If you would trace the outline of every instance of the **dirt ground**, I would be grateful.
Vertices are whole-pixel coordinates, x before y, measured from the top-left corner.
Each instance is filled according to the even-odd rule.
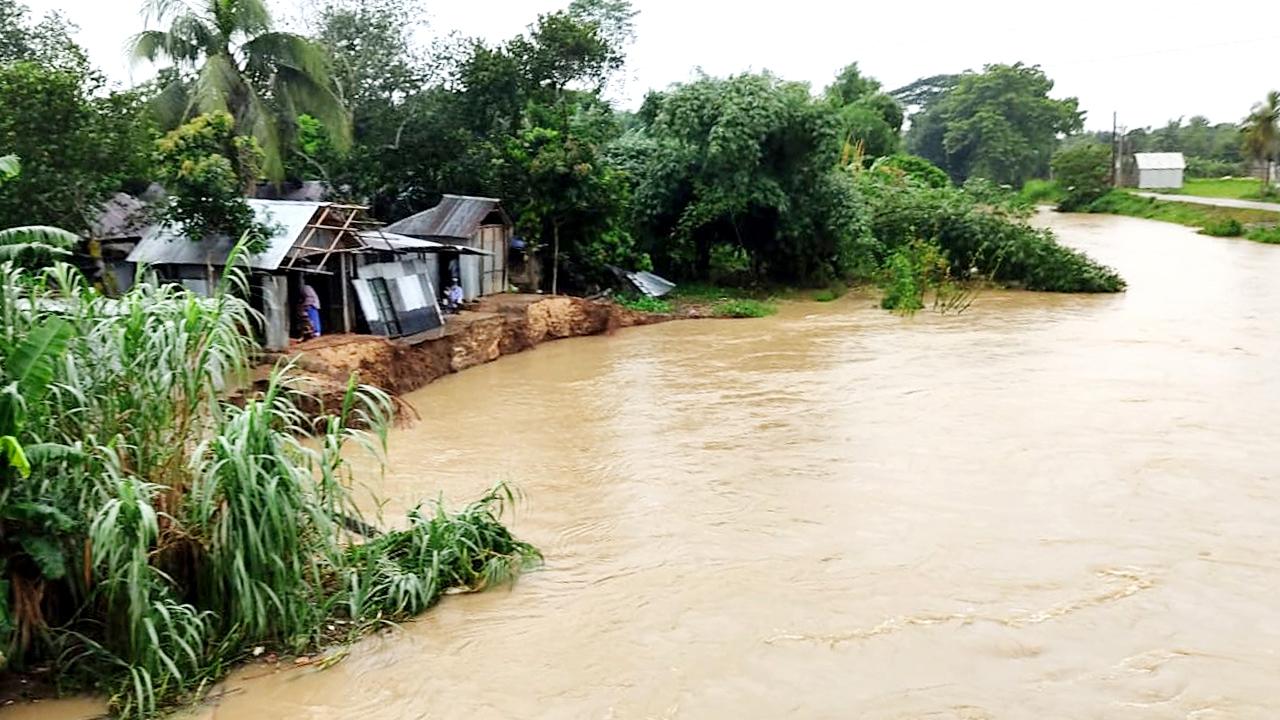
[[[674,317],[634,312],[611,303],[571,297],[518,294],[504,294],[483,298],[461,313],[446,317],[446,327],[394,341],[383,337],[351,334],[328,335],[294,344],[288,352],[267,356],[255,374],[255,385],[264,385],[273,365],[284,359],[292,358],[303,390],[316,398],[317,407],[305,408],[318,414],[341,403],[350,377],[354,374],[360,383],[376,386],[394,396],[411,392],[445,375],[456,372],[557,339],[607,333],[619,328],[661,322]]]

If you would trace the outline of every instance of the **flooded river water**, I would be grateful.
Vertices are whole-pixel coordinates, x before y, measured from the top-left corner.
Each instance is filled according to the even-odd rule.
[[[1109,297],[986,292],[961,316],[895,317],[857,294],[829,304],[792,303],[770,319],[675,323],[553,344],[442,380],[408,397],[423,418],[391,435],[390,467],[379,489],[394,510],[423,497],[471,498],[499,479],[515,482],[528,494],[513,525],[548,556],[545,569],[526,575],[513,590],[450,598],[419,621],[357,645],[347,660],[327,670],[246,668],[203,717],[293,719],[524,718],[1268,718],[1280,715],[1280,487],[1274,453],[1280,411],[1280,247],[1198,236],[1177,226],[1113,217],[1047,217],[1067,242],[1120,269],[1130,292]],[[43,718],[76,718],[80,705],[47,704],[15,712]]]

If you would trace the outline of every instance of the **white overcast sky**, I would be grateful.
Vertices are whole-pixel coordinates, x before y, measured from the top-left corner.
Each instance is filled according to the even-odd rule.
[[[634,105],[646,90],[689,79],[697,67],[714,76],[765,68],[785,78],[806,81],[821,89],[839,68],[853,61],[891,90],[922,76],[980,68],[984,63],[1022,61],[1041,65],[1056,82],[1055,96],[1078,96],[1090,129],[1109,129],[1113,109],[1127,127],[1163,124],[1167,119],[1202,114],[1216,122],[1239,121],[1268,90],[1279,89],[1280,5],[1274,0],[1243,0],[1217,5],[1088,0],[1060,3],[894,0],[871,2],[792,0],[757,4],[716,0],[633,0],[638,11],[637,40],[629,54],[624,88],[614,93],[627,105]],[[80,26],[79,38],[99,67],[122,84],[148,77],[149,70],[129,66],[123,48],[128,37],[143,28],[139,0],[24,0],[37,13],[58,9]],[[426,0],[431,31],[442,34],[452,31],[499,41],[521,31],[541,13],[565,6],[569,0]],[[275,0],[277,15],[295,17],[302,2]]]

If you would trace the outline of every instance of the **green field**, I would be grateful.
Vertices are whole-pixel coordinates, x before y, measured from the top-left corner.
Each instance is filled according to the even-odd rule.
[[[1249,178],[1220,178],[1216,179],[1190,178],[1185,181],[1184,187],[1180,189],[1162,190],[1155,191],[1161,193],[1191,195],[1204,197],[1225,198],[1252,200],[1260,199],[1261,184],[1259,179]],[[1280,199],[1280,193],[1273,189],[1266,198],[1267,200]]]
[[[1123,215],[1175,223],[1198,228],[1218,227],[1230,220],[1238,222],[1243,230],[1252,230],[1261,226],[1268,227],[1280,222],[1280,213],[1264,210],[1229,208],[1196,204],[1184,202],[1163,201],[1136,195],[1131,192],[1116,190],[1094,202],[1090,208],[1090,212]],[[1249,238],[1266,242],[1257,236]],[[1255,233],[1246,232],[1246,237]],[[1218,234],[1213,231],[1205,234]]]

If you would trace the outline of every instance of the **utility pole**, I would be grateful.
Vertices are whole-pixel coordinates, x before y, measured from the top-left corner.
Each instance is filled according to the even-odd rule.
[[[1110,183],[1113,188],[1118,187],[1120,150],[1118,132],[1118,113],[1113,111],[1113,126],[1111,142],[1111,172]]]

